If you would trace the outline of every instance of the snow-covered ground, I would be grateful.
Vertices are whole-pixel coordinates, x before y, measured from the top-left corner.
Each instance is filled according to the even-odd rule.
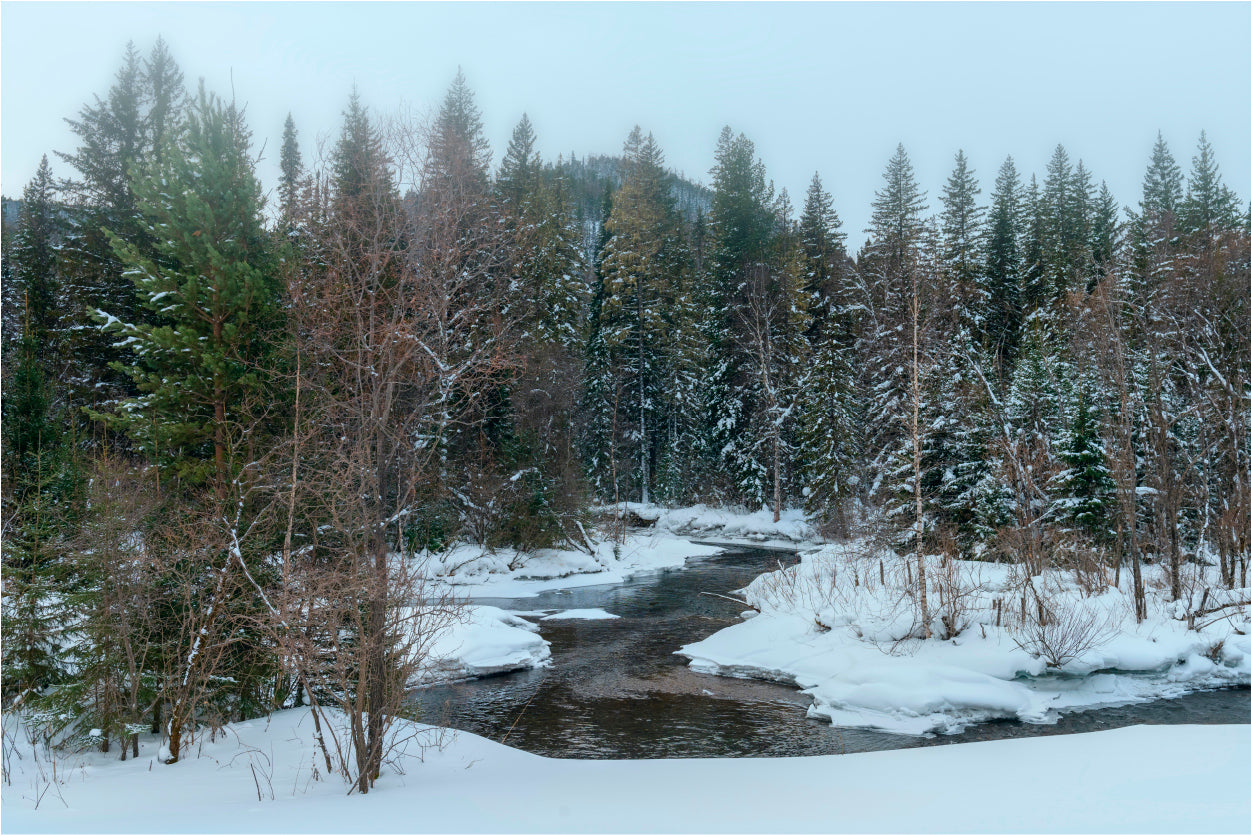
[[[1209,688],[1251,683],[1251,624],[1245,611],[1230,609],[1227,617],[1200,618],[1200,631],[1187,628],[1187,603],[1167,603],[1159,568],[1148,567],[1148,618],[1136,624],[1126,575],[1120,589],[1087,582],[1085,592],[1072,572],[1055,572],[1029,579],[1054,617],[1040,628],[1035,613],[1039,604],[1022,573],[1006,565],[952,561],[944,573],[937,558],[931,561],[929,591],[932,639],[922,640],[913,600],[903,595],[905,568],[900,560],[882,559],[859,544],[830,545],[802,555],[800,564],[760,576],[742,592],[755,611],[744,612],[748,619],[678,651],[700,672],[792,682],[814,698],[808,714],[843,726],[868,727],[903,733],[956,732],[973,722],[1005,716],[1038,723],[1053,721],[1061,712],[1146,701]]]
[[[306,708],[234,725],[175,766],[154,762],[158,740],[145,740],[138,758],[121,763],[115,755],[89,754],[57,762],[55,777],[45,755],[21,744],[7,762],[0,821],[5,832],[795,832],[960,831],[1239,832],[1251,821],[1246,775],[1251,774],[1251,726],[1143,726],[1093,733],[806,758],[601,761],[547,759],[466,733],[447,732],[442,749],[419,747],[435,737],[413,738],[408,751],[423,755],[386,768],[371,794],[348,796],[345,782],[321,768]],[[399,722],[399,734],[408,735],[413,727]]]
[[[779,521],[774,522],[772,512],[766,509],[750,512],[739,509],[711,508],[705,505],[668,509],[652,505],[627,504],[626,508],[645,520],[654,521],[655,529],[679,536],[696,538],[701,540],[731,543],[750,543],[757,546],[783,548],[791,551],[797,544],[818,542],[821,538],[800,509],[788,509],[781,512]]]
[[[434,636],[418,677],[413,683],[418,685],[471,678],[543,666],[550,661],[550,644],[538,634],[538,627],[515,614],[495,607],[474,605],[465,607],[462,617]]]
[[[596,608],[594,609],[575,609],[565,610],[542,616],[541,620],[547,621],[573,619],[586,620],[616,619],[620,617],[605,610]]]
[[[794,548],[797,542],[813,543],[820,539],[799,510],[787,510],[775,524],[769,511],[747,512],[709,508],[703,505],[672,509],[624,502],[619,510],[651,524],[647,528],[626,528],[622,542],[589,533],[581,548],[543,549],[524,554],[510,549],[487,549],[479,545],[461,544],[427,557],[428,573],[452,585],[458,595],[473,598],[515,598],[533,596],[547,590],[616,583],[640,572],[683,566],[687,559],[715,554],[721,549],[713,545],[692,543],[691,538],[729,544],[736,543]],[[614,512],[612,507],[598,509],[606,515]]]

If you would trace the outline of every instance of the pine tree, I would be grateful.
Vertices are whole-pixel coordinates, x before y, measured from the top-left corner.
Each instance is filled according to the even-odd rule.
[[[755,505],[769,501],[778,514],[789,464],[788,433],[784,416],[792,411],[795,366],[804,349],[798,336],[810,326],[799,237],[791,229],[789,200],[775,194],[762,162],[755,157],[755,145],[742,134],[735,136],[727,126],[720,135],[716,151],[710,219],[712,246],[710,273],[714,294],[721,298],[712,304],[722,318],[710,335],[715,366],[710,381],[711,409],[710,448],[721,450],[722,465],[737,496]]]
[[[502,161],[495,185],[508,244],[514,301],[511,305],[520,318],[520,331],[528,346],[558,344],[571,351],[582,349],[582,318],[586,292],[580,277],[584,270],[580,248],[581,232],[574,220],[563,175],[559,168],[545,168],[534,147],[536,137],[529,119],[523,115]]]
[[[889,161],[883,175],[886,184],[875,195],[872,205],[871,223],[868,232],[873,243],[871,248],[887,260],[886,268],[895,276],[911,275],[909,271],[917,253],[924,229],[923,217],[927,210],[926,195],[918,186],[912,164],[901,143]]]
[[[144,101],[145,111],[143,120],[146,144],[152,152],[158,151],[166,140],[176,134],[180,126],[187,97],[182,73],[174,61],[163,38],[159,36],[144,64]]]
[[[1056,453],[1057,430],[1062,426],[1064,385],[1064,368],[1054,355],[1046,333],[1046,321],[1036,320],[1029,324],[1022,346],[1020,356],[1005,398],[1004,409],[1005,429],[1008,435],[999,476],[1011,495],[1012,528],[1017,540],[1013,545],[1018,551],[1020,560],[1034,572],[1040,569],[1044,555],[1042,540],[1044,531],[1040,519],[1046,510],[1048,485],[1058,468]]]
[[[474,194],[483,195],[487,193],[491,153],[489,144],[485,138],[480,113],[463,72],[458,67],[458,72],[441,105],[430,140],[430,151],[432,162],[430,174],[435,180],[433,188],[438,189],[441,181],[453,182]]]
[[[1048,305],[1053,295],[1053,283],[1047,268],[1047,217],[1042,195],[1036,176],[1031,176],[1030,185],[1024,196],[1023,211],[1026,219],[1022,255],[1021,308],[1024,319],[1028,320]]]
[[[158,236],[155,259],[147,256],[138,246],[115,235],[113,239],[118,258],[127,265],[140,299],[159,324],[123,321],[110,310],[100,316],[108,330],[133,345],[137,363],[125,368],[141,393],[105,417],[123,431],[160,467],[194,485],[210,480],[221,486],[236,475],[231,445],[235,433],[249,424],[249,413],[259,413],[266,405],[265,383],[257,367],[265,353],[264,333],[275,312],[278,291],[271,256],[261,224],[262,193],[249,156],[250,134],[234,105],[225,105],[201,88],[181,143],[167,148],[134,185],[139,205]]]
[[[850,348],[841,343],[837,329],[828,328],[820,336],[820,341],[813,347],[811,362],[799,385],[800,395],[798,406],[800,424],[795,457],[800,469],[801,490],[805,507],[814,517],[834,522],[837,527],[845,527],[845,502],[857,494],[860,482],[859,467],[861,444],[860,430],[862,418],[858,408],[855,371]]]
[[[542,166],[540,158],[535,149],[536,136],[528,116],[524,114],[511,136],[496,179],[496,188],[501,204],[508,213],[517,217],[524,216],[527,202],[532,199],[539,180]]]

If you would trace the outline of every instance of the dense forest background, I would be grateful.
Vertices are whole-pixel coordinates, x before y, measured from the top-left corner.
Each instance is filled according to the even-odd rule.
[[[1222,181],[1214,150],[1201,133],[1186,173],[1160,135],[1129,206],[1058,145],[1044,172],[1022,172],[1003,159],[987,195],[962,152],[936,200],[923,193],[902,144],[887,162],[864,247],[848,253],[834,197],[816,174],[798,204],[774,187],[749,138],[726,127],[716,141],[710,188],[671,173],[653,136],[635,127],[618,155],[541,160],[534,127],[523,117],[495,168],[471,91],[459,74],[429,124],[383,118],[348,100],[339,137],[324,158],[311,158],[288,117],[277,194],[265,200],[244,112],[202,88],[191,93],[163,41],[145,56],[131,46],[111,88],[69,120],[80,145],[55,155],[70,177],[57,180],[46,157],[18,202],[5,202],[3,243],[4,695],[63,731],[93,728],[124,746],[141,729],[165,730],[176,762],[183,727],[321,699],[349,710],[362,790],[377,775],[386,716],[402,713],[401,649],[414,641],[398,613],[428,579],[401,561],[458,541],[519,550],[580,545],[596,505],[626,502],[804,508],[832,536],[869,535],[905,553],[1131,571],[1141,606],[1143,561],[1166,564],[1177,597],[1185,563],[1212,560],[1227,588],[1247,586],[1251,501],[1251,212]]]

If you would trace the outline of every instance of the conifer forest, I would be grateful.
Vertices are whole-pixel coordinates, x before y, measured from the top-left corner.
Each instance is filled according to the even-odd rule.
[[[752,139],[731,125],[706,139],[715,162],[704,180],[675,173],[648,125],[634,127],[609,154],[539,156],[540,124],[522,116],[505,148],[490,148],[473,88],[459,72],[425,119],[378,112],[352,93],[330,142],[314,143],[289,115],[276,148],[282,177],[271,189],[259,179],[257,127],[232,96],[189,82],[163,39],[125,49],[107,87],[67,117],[76,145],[50,149],[22,192],[5,199],[3,237],[3,705],[53,745],[125,758],[156,738],[162,764],[183,761],[227,724],[307,707],[317,723],[314,765],[365,794],[388,774],[398,722],[425,721],[409,696],[442,631],[465,619],[464,600],[443,579],[470,573],[468,554],[495,556],[506,574],[554,552],[599,560],[664,511],[703,505],[781,525],[802,519],[813,542],[856,543],[877,555],[855,569],[855,587],[879,583],[906,603],[908,628],[890,640],[947,641],[1019,618],[1016,644],[1044,676],[1097,646],[1089,621],[1066,639],[1047,630],[1065,619],[1042,577],[1068,577],[1076,600],[1124,589],[1127,629],[1159,615],[1191,636],[1220,619],[1237,641],[1251,600],[1251,209],[1222,178],[1220,158],[1248,150],[1160,132],[1142,165],[1141,192],[1115,195],[1094,169],[1057,144],[1043,171],[956,152],[940,188],[924,189],[904,143],[856,164],[882,169],[863,246],[849,247],[838,186],[815,172],[802,195],[777,188]],[[987,587],[958,584],[954,566],[1010,571],[1018,584],[993,603]],[[767,614],[783,592],[752,584],[742,607]],[[1242,670],[1230,642],[1204,662]],[[836,723],[851,701],[816,698]],[[981,593],[989,613],[981,622],[961,608]],[[808,618],[827,632],[831,596]]]

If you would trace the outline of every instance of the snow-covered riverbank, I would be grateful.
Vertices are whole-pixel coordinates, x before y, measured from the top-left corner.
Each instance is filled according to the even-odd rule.
[[[809,714],[845,726],[878,728],[902,733],[955,732],[971,723],[1001,716],[1046,723],[1061,712],[1146,701],[1214,687],[1251,683],[1251,628],[1245,612],[1232,608],[1226,617],[1201,618],[1201,630],[1189,629],[1186,613],[1198,608],[1203,577],[1195,577],[1195,600],[1167,602],[1156,568],[1148,567],[1148,618],[1137,625],[1127,589],[1102,585],[1106,581],[1059,571],[1030,579],[1011,566],[953,561],[944,569],[935,558],[930,577],[931,640],[922,640],[914,602],[903,593],[905,565],[854,544],[828,546],[802,555],[801,564],[761,576],[744,590],[750,618],[680,650],[700,672],[792,682],[814,698]],[[1046,609],[1041,625],[1035,612]]]
[[[521,553],[507,548],[491,549],[464,543],[428,557],[428,573],[453,587],[456,594],[469,598],[526,598],[551,589],[617,583],[642,572],[683,566],[688,559],[711,555],[721,550],[717,545],[692,543],[691,539],[712,540],[725,544],[782,545],[793,548],[799,543],[814,544],[819,538],[799,510],[786,511],[775,524],[769,511],[748,512],[710,508],[703,505],[673,509],[625,502],[618,511],[649,527],[626,527],[620,541],[592,531],[580,546]],[[604,515],[613,509],[599,508]]]
[[[1251,772],[1251,726],[1143,726],[1096,733],[809,758],[600,761],[547,759],[465,733],[447,732],[443,750],[409,745],[413,757],[401,761],[402,775],[389,766],[369,796],[346,796],[347,788],[338,775],[313,774],[319,759],[306,709],[235,725],[173,767],[153,762],[159,741],[145,740],[138,758],[122,763],[113,756],[91,754],[60,761],[53,784],[51,765],[25,746],[9,762],[13,779],[2,787],[0,819],[6,832],[566,832],[961,831],[1244,832],[1250,815],[1244,776]]]
[[[745,513],[700,506],[672,509],[630,503],[621,506],[619,512],[651,527],[626,529],[620,541],[589,533],[583,548],[543,549],[525,555],[510,549],[490,549],[462,543],[442,552],[426,556],[425,574],[450,588],[453,596],[470,603],[463,617],[447,626],[429,648],[429,657],[417,684],[476,677],[543,666],[550,660],[550,649],[534,625],[513,613],[472,603],[483,598],[530,598],[544,591],[619,583],[640,572],[684,567],[688,559],[710,556],[721,550],[719,546],[690,542],[690,537],[714,538],[722,542],[755,544],[811,542],[817,536],[799,511],[787,511],[776,524],[768,511]],[[544,612],[539,616],[560,617],[560,613]]]

